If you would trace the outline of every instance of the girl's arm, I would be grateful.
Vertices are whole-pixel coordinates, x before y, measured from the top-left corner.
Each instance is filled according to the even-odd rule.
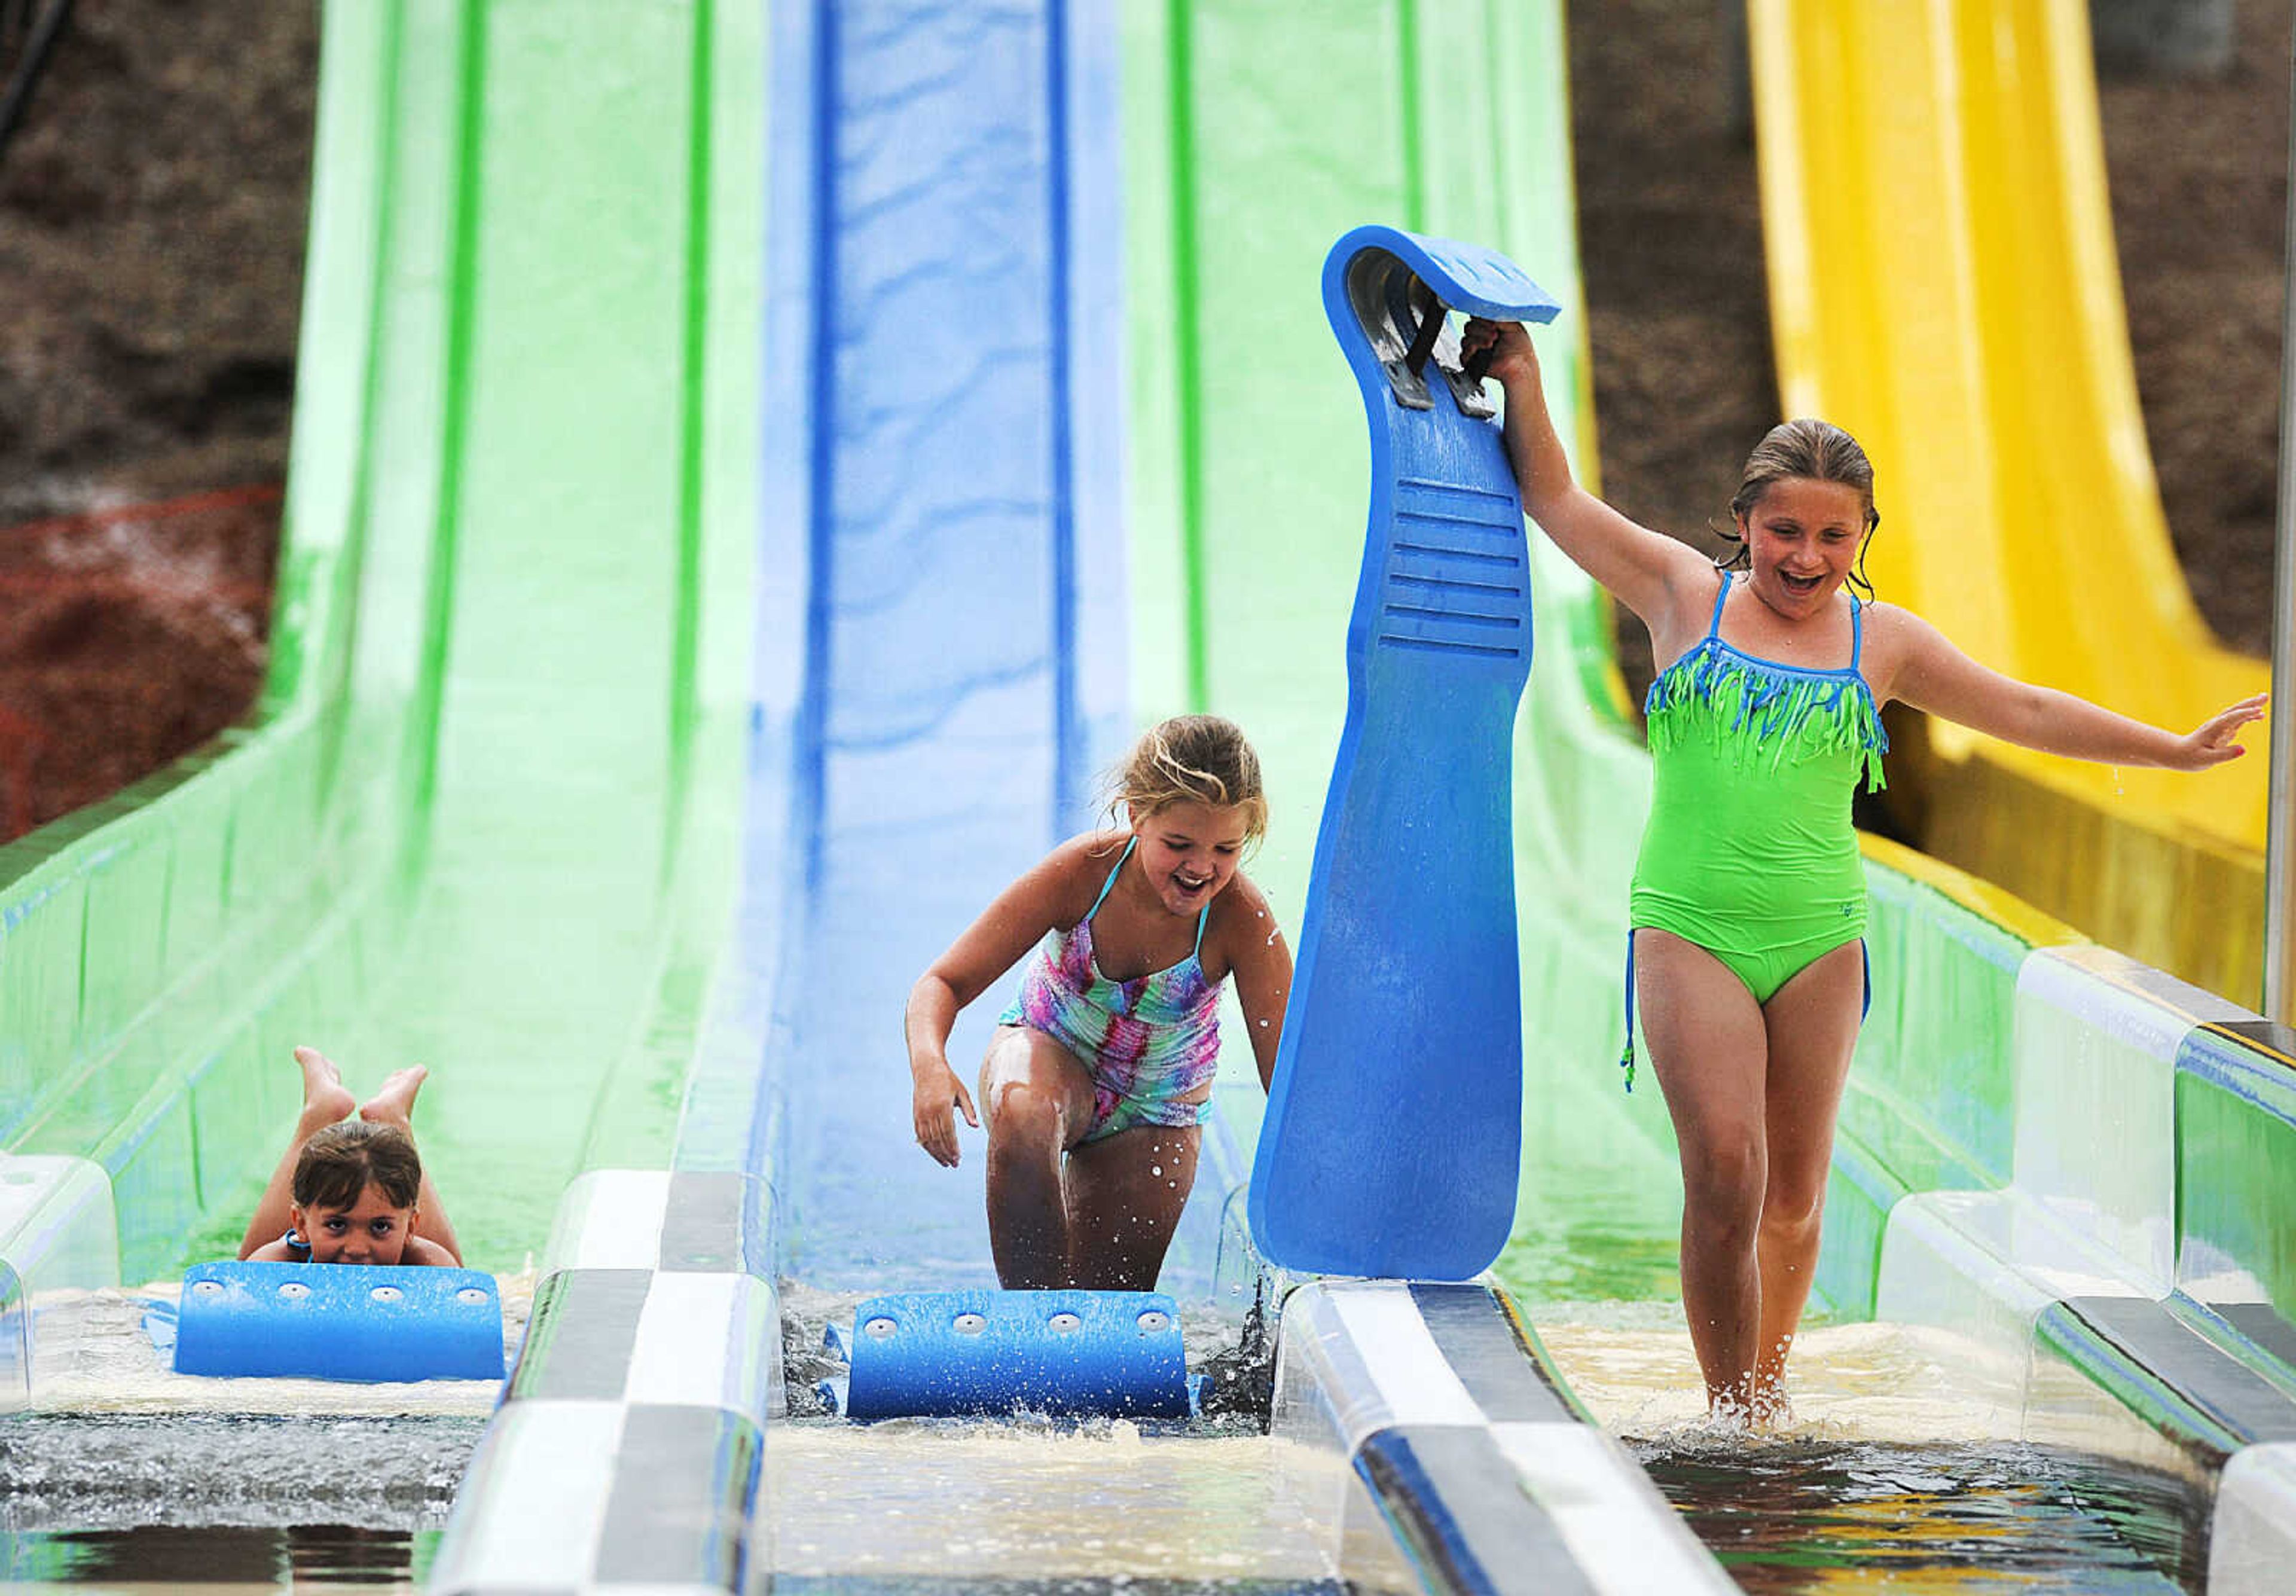
[[[1258,887],[1239,872],[1223,897],[1233,901],[1224,917],[1223,941],[1230,950],[1229,960],[1263,1090],[1270,1088],[1292,975],[1292,958],[1275,915]]]
[[[1529,336],[1521,325],[1470,319],[1461,339],[1464,354],[1490,350],[1489,374],[1499,380],[1505,395],[1503,437],[1527,513],[1572,562],[1638,615],[1655,634],[1669,628],[1676,613],[1687,601],[1700,621],[1715,581],[1710,563],[1688,546],[1640,525],[1577,484],[1546,403],[1538,359]]]
[[[456,1255],[439,1244],[420,1236],[410,1236],[402,1255],[401,1262],[405,1264],[445,1267],[460,1267],[462,1261]]]
[[[1104,869],[1109,851],[1103,836],[1092,835],[1064,843],[1004,891],[915,983],[905,1008],[904,1027],[914,1084],[913,1114],[917,1143],[938,1162],[952,1169],[960,1162],[955,1120],[958,1109],[974,1128],[980,1123],[969,1092],[948,1062],[945,1049],[957,1014],[1022,958],[1052,927],[1078,918],[1077,884],[1096,862]]]
[[[1971,660],[1927,621],[1894,605],[1875,605],[1875,618],[1897,639],[1897,660],[1884,695],[1990,736],[2038,751],[2099,762],[2196,771],[2240,757],[2246,750],[2234,739],[2243,727],[2263,717],[2266,695],[2259,694],[2230,705],[2189,734],[2178,734],[2122,715],[2067,693],[2017,680]]]

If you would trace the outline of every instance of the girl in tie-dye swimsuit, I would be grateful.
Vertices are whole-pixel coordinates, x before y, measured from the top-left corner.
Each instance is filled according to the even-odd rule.
[[[999,1018],[1000,1026],[1030,1026],[1086,1063],[1095,1092],[1092,1118],[1079,1146],[1139,1125],[1193,1126],[1210,1112],[1209,1092],[1218,1062],[1218,985],[1207,981],[1201,964],[1203,930],[1211,912],[1209,902],[1197,915],[1195,944],[1182,962],[1126,982],[1102,975],[1094,961],[1091,923],[1139,842],[1129,837],[1086,917],[1069,931],[1051,930],[1027,967],[1020,994]]]
[[[1028,956],[1018,996],[1001,1015],[982,1068],[979,1093],[988,1128],[988,1202],[991,1249],[1004,1287],[1152,1289],[1189,1190],[1219,1056],[1219,996],[1232,973],[1264,1090],[1272,1070],[1291,975],[1291,958],[1264,898],[1237,868],[1243,850],[1263,832],[1266,812],[1256,758],[1234,725],[1214,716],[1185,716],[1153,727],[1112,775],[1111,808],[1127,825],[1070,840],[1007,889],[915,984],[906,1014],[916,1141],[940,1164],[958,1164],[957,1113],[977,1127],[984,1117],[946,1057],[955,1014]]]

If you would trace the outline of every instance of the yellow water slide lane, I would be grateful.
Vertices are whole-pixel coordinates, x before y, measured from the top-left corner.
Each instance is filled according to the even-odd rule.
[[[1984,663],[2180,730],[2267,683],[2266,665],[2221,647],[2195,611],[2168,538],[2136,396],[2112,226],[2086,12],[2081,0],[1928,0],[1924,4],[1846,4],[1838,0],[1751,0],[1750,30],[1775,344],[1784,412],[1831,418],[1859,436],[1874,460],[1882,525],[1867,563],[1881,596],[1921,613]],[[2259,727],[2246,758],[2199,777],[2048,759],[1932,721],[1893,764],[1898,810],[1931,852],[2005,887],[2104,942],[2242,1002],[2255,1003],[2259,985],[2267,757]]]

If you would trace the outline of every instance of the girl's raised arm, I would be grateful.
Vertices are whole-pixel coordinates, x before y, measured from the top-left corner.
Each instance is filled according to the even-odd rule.
[[[2179,734],[2129,718],[2064,692],[2017,680],[1970,659],[1927,621],[1894,605],[1874,605],[1875,630],[1890,639],[1894,661],[1882,695],[1994,736],[2045,753],[2107,763],[2198,771],[2239,758],[2246,750],[2234,739],[2245,726],[2264,717],[2266,695],[2259,694],[2229,705],[2191,733]]]
[[[917,1143],[939,1162],[952,1168],[959,1163],[954,1115],[959,1109],[976,1129],[980,1123],[968,1090],[947,1060],[947,1044],[957,1014],[1014,965],[1055,925],[1072,922],[1083,907],[1075,901],[1077,884],[1099,839],[1086,837],[1064,843],[1002,892],[916,982],[905,1007],[904,1031],[914,1084],[913,1109]]]
[[[1464,355],[1489,350],[1488,374],[1500,381],[1506,398],[1503,435],[1526,511],[1568,557],[1640,617],[1655,634],[1669,628],[1677,609],[1687,601],[1703,622],[1702,606],[1712,592],[1711,564],[1690,547],[1639,524],[1577,484],[1546,403],[1536,352],[1522,325],[1470,319],[1461,337]]]

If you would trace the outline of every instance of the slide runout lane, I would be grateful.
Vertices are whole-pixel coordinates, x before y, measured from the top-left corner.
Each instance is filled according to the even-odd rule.
[[[750,437],[731,452],[708,417],[742,412],[755,361],[703,363],[700,281],[755,278],[756,184],[716,182],[706,148],[758,105],[757,83],[718,73],[709,6],[660,9],[639,20],[510,4],[348,9],[329,13],[295,451],[273,675],[258,722],[78,825],[26,840],[8,883],[4,965],[20,980],[31,928],[70,904],[88,1002],[45,985],[44,1011],[68,1017],[29,1068],[51,1082],[85,1074],[73,1114],[31,1132],[80,1135],[88,1106],[117,1101],[127,1112],[90,1131],[116,1205],[123,1275],[132,1284],[232,1246],[294,1112],[293,1042],[324,1044],[362,1093],[400,1063],[432,1065],[416,1130],[474,1264],[512,1271],[540,1246],[561,1188],[603,1144],[585,1133],[611,1120],[627,1154],[666,1161],[684,1059],[659,1044],[681,1001],[677,960],[697,925],[721,922],[730,835],[722,820],[744,696],[721,605],[749,587]],[[753,293],[712,322],[736,349],[754,322]],[[627,235],[611,262],[581,262],[600,230]],[[591,84],[587,100],[564,95],[565,73]]]
[[[1070,415],[1111,410],[1114,375],[1070,323],[1078,280],[1113,269],[1097,239],[1078,236],[1069,210],[1073,193],[1112,182],[1113,144],[1080,145],[1066,136],[1071,62],[1100,47],[1056,7],[926,14],[887,4],[814,13],[806,60],[783,62],[776,91],[805,96],[816,142],[809,191],[781,196],[775,219],[812,237],[808,328],[810,579],[798,780],[809,832],[781,986],[789,1049],[775,1060],[789,1100],[788,1274],[811,1286],[853,1289],[977,1283],[985,1265],[980,1140],[956,1172],[935,1165],[913,1143],[900,1016],[910,983],[992,897],[1086,820],[1079,799],[1124,717],[1121,702],[1085,701],[1121,683],[1077,670],[1078,654],[1121,642],[1079,631],[1108,613],[1106,587],[1122,572],[1112,519],[1078,509],[1111,491],[1113,464],[1103,446],[1080,457]],[[952,1065],[972,1076],[995,1013],[984,998],[951,1040]]]

